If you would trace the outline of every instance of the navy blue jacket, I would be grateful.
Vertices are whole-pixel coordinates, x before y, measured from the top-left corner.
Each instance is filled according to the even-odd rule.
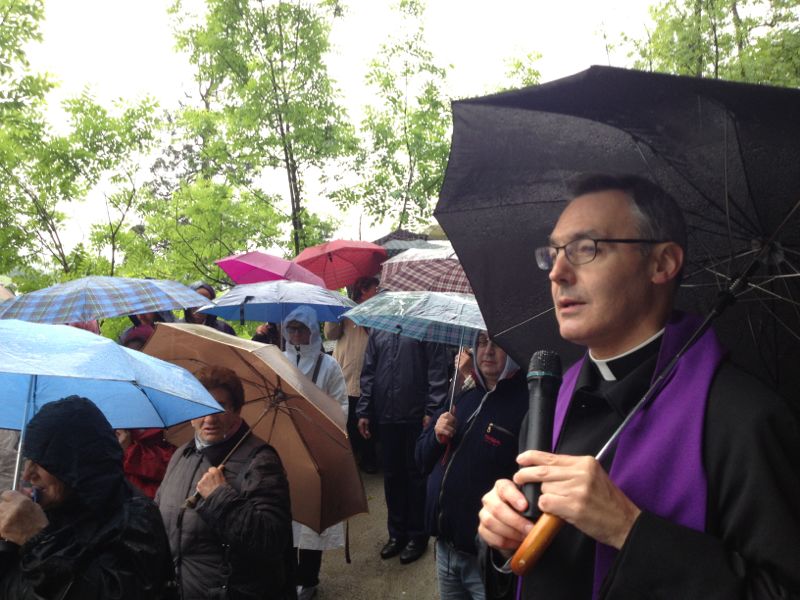
[[[446,401],[451,357],[445,345],[436,343],[424,342],[392,332],[372,329],[369,334],[360,381],[361,396],[356,409],[357,417],[370,419],[372,423],[389,424],[420,423],[425,415],[431,415]]]
[[[487,394],[481,385],[463,392],[456,398],[454,413],[457,420],[456,433],[450,445],[442,445],[437,441],[434,431],[435,423],[447,407],[438,410],[417,441],[415,455],[418,467],[428,475],[425,517],[428,532],[452,544],[456,549],[476,555],[475,539],[482,496],[491,489],[497,479],[510,478],[517,470],[518,441],[520,426],[528,409],[528,396],[524,371],[520,368],[512,378],[501,380],[493,391]],[[470,419],[485,396],[485,400],[477,415]]]

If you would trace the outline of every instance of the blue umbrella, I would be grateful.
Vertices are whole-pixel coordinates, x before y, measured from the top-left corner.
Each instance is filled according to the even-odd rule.
[[[230,320],[245,320],[280,323],[286,315],[299,306],[309,306],[315,309],[319,321],[338,321],[340,315],[356,304],[339,293],[315,285],[294,281],[276,280],[265,282],[238,285],[212,303],[199,308],[200,312],[214,315]]]
[[[43,323],[65,323],[182,308],[191,308],[205,305],[209,300],[178,281],[98,276],[90,276],[54,285],[10,299],[0,305],[0,319],[15,319]]]
[[[479,332],[486,328],[476,300],[472,294],[441,292],[403,291],[393,292],[389,291],[380,293],[342,315],[361,326],[394,332],[423,341],[435,342],[458,346],[472,343]]]
[[[107,338],[70,326],[38,324],[15,320],[0,320],[0,428],[21,430],[43,404],[74,394],[89,398],[99,407],[114,428],[132,428],[165,427],[219,411],[221,407],[198,381],[185,369],[119,345]]]

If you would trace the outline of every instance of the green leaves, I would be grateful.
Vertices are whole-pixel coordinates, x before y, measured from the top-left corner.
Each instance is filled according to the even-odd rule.
[[[430,221],[443,176],[449,151],[450,125],[449,101],[442,90],[448,70],[435,64],[432,53],[426,48],[421,19],[425,9],[424,3],[418,0],[402,0],[398,6],[401,19],[398,36],[381,47],[379,54],[371,64],[365,80],[375,89],[380,104],[366,107],[362,128],[366,140],[354,166],[362,182],[338,193],[335,199],[342,205],[360,204],[379,221],[390,219],[400,228]]]
[[[800,2],[795,0],[668,0],[650,9],[655,25],[647,40],[633,41],[638,58],[635,67],[672,73],[789,86],[800,86]]]

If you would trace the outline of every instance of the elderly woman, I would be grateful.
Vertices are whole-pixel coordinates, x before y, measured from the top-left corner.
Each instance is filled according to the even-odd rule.
[[[175,451],[156,497],[167,531],[176,566],[181,595],[185,600],[208,598],[239,600],[289,600],[295,597],[291,576],[293,561],[291,546],[291,514],[288,483],[280,458],[272,447],[251,433],[240,414],[244,401],[243,384],[234,371],[223,367],[208,366],[194,374],[225,410],[193,420],[194,438]],[[193,506],[187,506],[185,500],[197,492],[201,499]],[[227,457],[224,468],[218,466]]]
[[[480,332],[473,350],[472,383],[466,385],[454,401],[452,409],[444,406],[432,419],[417,441],[415,457],[418,465],[428,476],[426,503],[426,526],[429,534],[437,536],[436,553],[440,597],[444,600],[468,598],[481,600],[485,597],[474,540],[477,527],[482,495],[492,487],[496,479],[512,475],[517,469],[516,461],[520,425],[528,409],[528,397],[524,374],[509,356],[490,339],[486,332]]]
[[[0,536],[20,546],[14,552],[7,552],[0,563],[0,598],[20,600],[31,599],[165,599],[174,573],[166,535],[157,507],[147,498],[135,491],[125,480],[122,467],[122,451],[108,422],[96,406],[86,398],[72,397],[44,405],[28,424],[24,440],[25,466],[22,479],[30,485],[25,493],[6,491],[0,497]]]
[[[311,307],[301,306],[291,312],[285,319],[282,325],[282,331],[286,341],[285,356],[319,388],[341,404],[343,412],[347,416],[348,406],[347,390],[343,373],[335,359],[323,352],[318,320],[315,312]],[[324,530],[321,534],[317,534],[309,528],[293,522],[294,545],[298,550],[298,561],[296,577],[298,598],[302,600],[308,600],[316,594],[323,550],[344,546],[344,529],[341,523]]]

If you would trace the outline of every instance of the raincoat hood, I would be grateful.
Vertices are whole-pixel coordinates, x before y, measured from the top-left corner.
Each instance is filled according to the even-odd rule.
[[[503,380],[511,378],[520,368],[518,364],[507,353],[505,365],[497,379],[497,383]],[[484,389],[488,389],[486,383],[477,363],[477,352],[478,350],[477,335],[475,341],[472,346],[472,354],[474,362],[473,371],[473,377]],[[483,334],[488,333],[484,331]]]
[[[313,355],[315,356],[322,351],[322,343],[317,316],[313,308],[306,306],[300,306],[295,309],[286,317],[282,323],[281,332],[286,342],[285,353],[288,358],[297,358],[298,353],[300,356]],[[308,327],[311,333],[309,344],[305,345],[295,345],[290,342],[286,327],[291,321],[297,321],[302,323]]]
[[[90,400],[76,396],[72,396],[44,405],[26,426],[23,455],[41,466],[71,489],[73,498],[92,511],[105,511],[121,504],[126,496],[127,485],[124,478],[122,462],[123,452],[113,430],[103,414]]]

